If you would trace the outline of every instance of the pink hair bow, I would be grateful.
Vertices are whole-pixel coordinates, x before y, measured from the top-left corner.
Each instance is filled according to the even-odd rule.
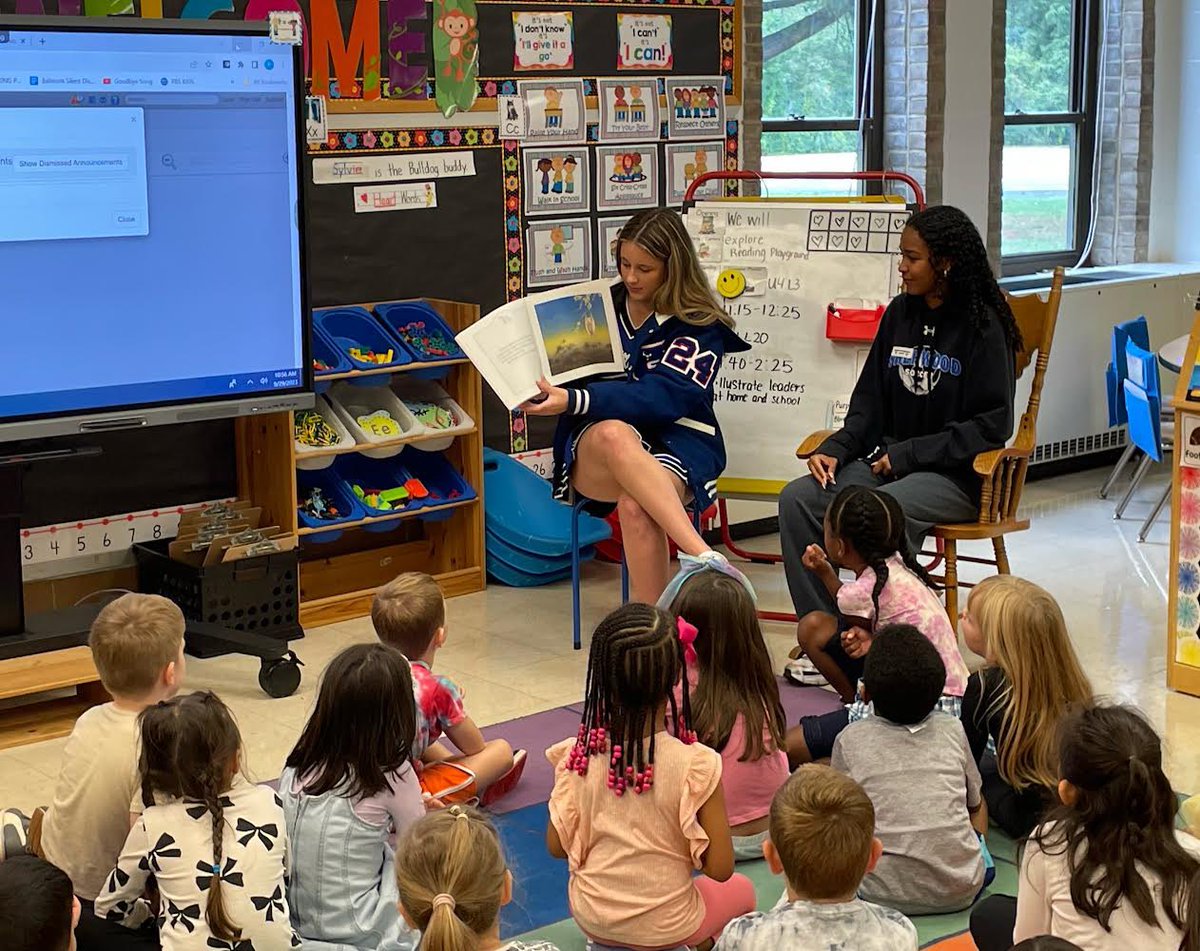
[[[684,645],[685,662],[689,665],[695,665],[698,659],[694,644],[696,638],[698,634],[698,629],[682,617],[677,617],[677,623],[678,635],[679,639]]]

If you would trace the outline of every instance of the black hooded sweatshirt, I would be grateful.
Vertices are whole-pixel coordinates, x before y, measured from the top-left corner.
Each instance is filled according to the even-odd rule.
[[[920,471],[940,472],[960,485],[973,498],[978,498],[982,485],[971,464],[978,453],[1003,447],[1014,431],[1015,357],[998,318],[992,314],[982,332],[972,325],[967,314],[949,302],[931,310],[922,297],[900,294],[888,306],[854,390],[843,428],[829,437],[817,451],[836,458],[840,466],[859,458],[871,460],[887,453],[895,479]]]

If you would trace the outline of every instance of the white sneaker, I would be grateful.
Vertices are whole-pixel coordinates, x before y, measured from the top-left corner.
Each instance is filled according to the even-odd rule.
[[[802,655],[786,664],[783,675],[786,680],[794,685],[823,687],[828,685],[827,679],[806,655]]]
[[[29,824],[29,819],[17,809],[6,809],[0,812],[0,861],[26,853],[27,837],[27,831]]]

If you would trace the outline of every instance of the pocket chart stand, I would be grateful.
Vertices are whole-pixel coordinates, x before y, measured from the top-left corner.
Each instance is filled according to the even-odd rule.
[[[751,203],[757,206],[777,204],[780,208],[808,204],[863,204],[868,211],[887,209],[890,202],[881,190],[889,183],[901,184],[913,194],[912,206],[919,210],[925,208],[925,196],[919,183],[907,174],[888,171],[840,172],[794,172],[715,171],[698,176],[688,187],[682,206],[685,214],[697,205],[696,192],[708,182],[728,180],[746,181],[801,180],[848,182],[864,182],[877,187],[879,194],[843,198],[822,196],[804,197],[702,199],[705,207],[727,205],[731,208]],[[728,499],[765,502],[775,502],[786,481],[723,477],[718,482],[718,521],[722,544],[734,555],[755,564],[780,564],[784,560],[780,554],[743,549],[737,545],[732,535],[727,506]],[[759,610],[759,619],[786,623],[796,623],[795,613]],[[808,432],[799,431],[780,437],[798,445]],[[741,432],[743,427],[722,427],[727,435]],[[798,467],[795,476],[803,475],[803,469]],[[940,555],[935,558],[934,567],[940,562]],[[869,346],[869,340],[863,340],[863,346]],[[724,267],[727,262],[722,261],[717,267]],[[722,409],[718,403],[718,417]],[[808,250],[813,250],[811,241]]]

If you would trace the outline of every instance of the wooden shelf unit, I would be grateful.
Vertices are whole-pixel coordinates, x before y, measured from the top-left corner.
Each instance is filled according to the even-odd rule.
[[[263,507],[263,521],[300,535],[300,623],[307,628],[367,615],[375,589],[404,571],[423,570],[437,578],[447,597],[483,590],[485,583],[482,436],[479,422],[482,416],[482,383],[479,374],[467,360],[409,364],[398,368],[321,375],[319,381],[413,372],[445,367],[448,375],[438,382],[478,425],[458,435],[442,454],[477,493],[478,499],[450,503],[438,509],[453,510],[445,521],[422,521],[418,516],[431,510],[406,512],[335,527],[346,532],[335,542],[304,545],[305,536],[315,533],[298,527],[295,453],[291,412],[238,420],[239,483],[244,495]],[[456,334],[480,316],[478,305],[427,299]],[[400,523],[394,532],[366,532],[362,527],[389,521]],[[372,308],[378,301],[347,305]]]
[[[0,708],[0,750],[68,735],[78,717],[89,708],[111,699],[101,684],[88,647],[77,647],[0,661],[0,702],[29,698],[29,702]],[[58,697],[49,694],[74,688],[74,695]]]

